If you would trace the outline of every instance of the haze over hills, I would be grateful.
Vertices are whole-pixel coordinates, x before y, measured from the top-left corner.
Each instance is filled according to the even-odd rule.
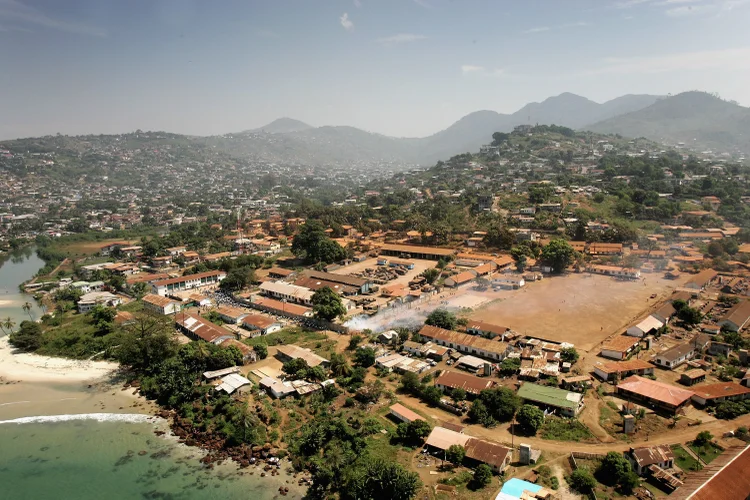
[[[750,153],[750,109],[720,99],[704,92],[688,92],[661,100],[645,108],[601,121],[584,128],[601,133],[612,133],[630,137],[645,137],[658,141],[683,142],[688,146]]]
[[[263,133],[263,132],[271,134],[296,132],[310,129],[314,127],[298,120],[285,117],[275,120],[263,127],[246,131],[252,133]]]
[[[262,127],[232,135],[237,142],[229,146],[236,153],[257,154],[266,159],[281,161],[318,163],[368,161],[395,161],[430,164],[462,152],[476,151],[482,144],[486,144],[494,132],[509,132],[521,124],[555,124],[576,128],[621,114],[644,108],[656,102],[660,97],[648,95],[628,95],[600,104],[572,93],[564,93],[547,99],[540,103],[531,103],[512,114],[503,114],[488,110],[478,111],[467,115],[446,129],[424,138],[396,138],[363,131],[352,127],[340,126],[312,127],[302,122],[288,118],[282,118]]]
[[[488,110],[478,111],[465,116],[444,130],[424,138],[395,138],[346,126],[332,126],[314,127],[292,118],[281,118],[261,128],[221,136],[199,137],[178,136],[199,146],[213,148],[218,152],[252,160],[299,165],[359,165],[377,163],[433,165],[439,160],[445,160],[457,154],[477,151],[481,145],[489,143],[494,132],[509,132],[521,124],[552,124],[602,133],[615,133],[627,137],[641,137],[669,143],[685,142],[689,147],[750,153],[750,110],[701,92],[689,92],[671,97],[647,95],[627,95],[600,104],[572,93],[564,93],[537,103],[529,103],[513,114],[503,114]]]

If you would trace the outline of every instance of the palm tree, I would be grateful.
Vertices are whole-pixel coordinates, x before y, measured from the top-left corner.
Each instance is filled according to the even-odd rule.
[[[31,318],[29,319],[33,321],[33,318],[30,312],[32,308],[32,304],[28,301],[23,304],[22,308],[29,316]]]
[[[2,325],[0,326],[3,330],[5,332],[6,328],[11,335],[13,332],[13,328],[14,328],[16,324],[9,315],[2,321]]]

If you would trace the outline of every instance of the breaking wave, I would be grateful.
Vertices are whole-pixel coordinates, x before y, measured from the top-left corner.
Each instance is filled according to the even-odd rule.
[[[142,423],[151,422],[157,417],[143,414],[125,414],[103,413],[89,413],[87,414],[72,414],[24,417],[8,420],[1,420],[0,424],[16,424],[39,423],[47,423],[64,422],[82,420],[92,420],[100,422]]]

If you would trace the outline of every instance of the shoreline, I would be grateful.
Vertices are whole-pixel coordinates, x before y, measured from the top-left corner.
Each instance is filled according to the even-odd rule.
[[[119,368],[118,363],[103,361],[71,360],[72,359],[53,357],[21,352],[14,352],[14,348],[9,344],[8,337],[4,336],[0,340],[0,378],[11,381],[34,382],[82,382],[105,378],[114,375]]]
[[[233,475],[243,478],[254,476],[253,483],[264,484],[267,479],[269,488],[275,490],[280,487],[289,488],[287,495],[293,498],[301,498],[308,488],[299,481],[308,474],[293,473],[288,459],[283,461],[284,469],[267,468],[263,459],[254,464],[248,463],[249,453],[244,456],[211,447],[208,441],[197,436],[172,420],[173,412],[162,408],[140,395],[137,388],[123,385],[125,381],[118,373],[119,365],[111,362],[70,360],[26,353],[15,353],[4,336],[0,341],[0,425],[18,425],[72,421],[135,422],[150,424],[153,433],[172,446],[177,455],[200,461],[206,470],[215,469],[218,476]]]

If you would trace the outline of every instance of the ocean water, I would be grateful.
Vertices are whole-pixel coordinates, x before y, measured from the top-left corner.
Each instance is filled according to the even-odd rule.
[[[199,450],[181,445],[172,439],[154,435],[155,424],[144,415],[93,414],[85,416],[28,417],[0,423],[0,498],[18,500],[60,499],[93,500],[136,499],[184,500],[225,499],[269,500],[275,498],[300,499],[305,493],[282,468],[282,476],[260,478],[261,468],[250,468],[238,473],[236,465],[230,463],[207,470],[199,461]],[[280,485],[289,486],[290,492],[284,498],[277,492]]]

